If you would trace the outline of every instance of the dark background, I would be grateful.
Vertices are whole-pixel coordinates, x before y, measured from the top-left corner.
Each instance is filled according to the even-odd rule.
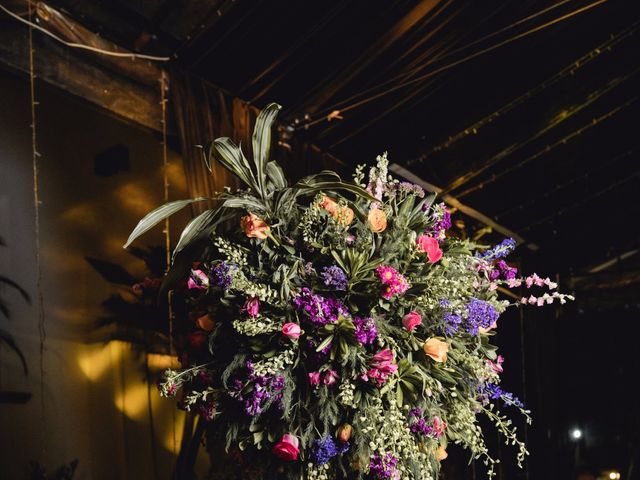
[[[622,472],[622,479],[640,479],[640,416],[634,391],[640,365],[637,354],[640,315],[639,154],[639,114],[640,2],[633,0],[490,1],[369,1],[221,0],[176,2],[168,0],[91,1],[57,0],[50,2],[97,33],[127,48],[150,54],[172,56],[172,67],[195,74],[260,108],[273,100],[285,106],[281,119],[295,136],[315,144],[351,166],[370,161],[387,149],[392,163],[398,163],[519,235],[523,239],[512,259],[524,271],[558,279],[563,290],[578,296],[574,304],[510,312],[501,319],[498,340],[506,358],[504,385],[532,408],[535,424],[520,431],[527,436],[531,456],[524,472],[513,468],[515,454],[510,447],[494,445],[494,452],[503,460],[499,478],[575,479],[582,470],[596,473],[614,468]],[[480,223],[457,212],[455,233],[494,242],[503,237],[495,231],[484,232]],[[446,478],[482,478],[482,465],[466,470],[466,454],[451,452]],[[585,434],[579,442],[571,441],[569,431],[579,427]],[[336,109],[342,119],[329,121],[326,116]]]

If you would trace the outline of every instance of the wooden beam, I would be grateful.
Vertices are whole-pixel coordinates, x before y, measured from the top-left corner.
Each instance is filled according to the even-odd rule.
[[[35,11],[43,26],[66,41],[86,45],[98,49],[122,53],[133,53],[95,34],[76,21],[43,2],[38,2]],[[149,86],[157,86],[161,73],[161,69],[151,61],[143,59],[134,59],[110,56],[92,52],[85,52],[84,57],[92,56],[90,60],[113,69],[117,72]]]
[[[36,77],[62,90],[87,101],[124,119],[153,130],[161,131],[161,110],[159,89],[143,85],[88,62],[84,55],[79,55],[74,51],[34,31],[34,68]],[[27,28],[8,19],[0,19],[0,64],[4,64],[14,71],[29,73]]]
[[[505,235],[514,239],[520,244],[525,244],[531,251],[537,251],[540,247],[536,244],[531,242],[527,242],[522,236],[500,224],[491,218],[472,208],[464,204],[450,194],[443,194],[440,199],[451,206],[456,208],[468,216],[475,219],[480,222]],[[443,192],[443,189],[432,184],[415,175],[414,173],[398,164],[389,165],[389,170],[422,187],[429,191],[439,194]]]

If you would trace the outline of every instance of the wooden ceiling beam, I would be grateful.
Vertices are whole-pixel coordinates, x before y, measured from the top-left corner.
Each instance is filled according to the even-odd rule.
[[[34,33],[34,70],[37,78],[64,91],[81,98],[123,119],[156,131],[161,131],[161,110],[159,89],[143,85],[88,62],[70,49],[36,33]],[[0,19],[0,64],[4,64],[12,70],[28,74],[30,69],[28,51],[29,47],[27,29],[9,19]]]

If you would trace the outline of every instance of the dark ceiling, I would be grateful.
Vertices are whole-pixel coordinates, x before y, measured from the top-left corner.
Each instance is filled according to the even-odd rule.
[[[639,114],[640,2],[620,0],[491,1],[435,0],[336,1],[262,0],[118,0],[102,1],[56,0],[52,3],[100,34],[128,48],[153,54],[171,54],[179,65],[259,107],[274,100],[284,105],[284,122],[300,121],[297,133],[352,165],[369,161],[386,149],[391,159],[541,247],[541,252],[557,260],[562,271],[584,272],[613,257],[640,248],[638,218],[640,211],[636,195],[640,189]],[[342,119],[327,120],[327,115],[337,109]]]

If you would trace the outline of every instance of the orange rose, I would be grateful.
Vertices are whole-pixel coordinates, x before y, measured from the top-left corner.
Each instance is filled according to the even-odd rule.
[[[215,325],[214,321],[211,318],[208,314],[207,314],[198,318],[196,322],[197,326],[203,330],[208,331],[212,331]]]
[[[245,216],[241,217],[240,224],[242,229],[247,237],[254,238],[262,239],[266,239],[268,236],[270,228],[268,224],[263,220],[254,214],[250,214]]]
[[[352,209],[348,207],[339,205],[334,199],[327,196],[323,196],[322,201],[317,205],[321,208],[327,211],[337,222],[346,226],[351,224],[354,218],[354,213]]]
[[[435,453],[435,456],[438,461],[441,461],[447,458],[448,457],[448,453],[446,451],[442,446],[439,446]]]
[[[372,232],[377,233],[383,232],[387,227],[387,221],[386,214],[380,209],[375,208],[370,210],[368,217],[369,227]]]
[[[321,208],[325,210],[331,215],[335,217],[338,207],[338,203],[334,200],[326,195],[322,197],[322,201],[318,204],[320,208]]]
[[[447,353],[449,348],[449,344],[437,338],[430,338],[425,342],[424,347],[425,354],[430,357],[437,362],[445,362],[447,358]]]

